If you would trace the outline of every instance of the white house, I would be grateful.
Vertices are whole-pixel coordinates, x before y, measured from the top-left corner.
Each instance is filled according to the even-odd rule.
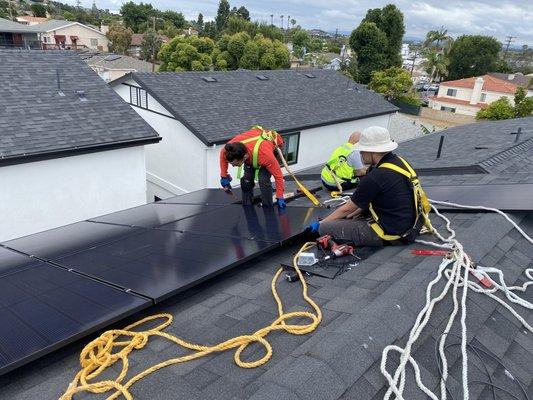
[[[507,97],[514,105],[514,95],[518,87],[523,86],[511,80],[513,79],[503,79],[490,74],[482,76],[466,78],[453,81],[441,82],[439,90],[436,96],[430,98],[429,103],[429,107],[434,109],[468,115],[475,115],[481,109],[486,107],[491,103],[503,97]],[[527,96],[531,96],[533,93],[530,89]]]
[[[277,130],[285,137],[285,155],[295,171],[324,163],[333,149],[346,141],[351,132],[373,125],[388,126],[390,117],[397,109],[380,95],[373,93],[336,72],[328,70],[297,71],[293,70],[253,71],[236,71],[189,72],[179,73],[133,73],[110,83],[116,92],[147,122],[163,137],[163,142],[146,148],[148,192],[156,198],[164,198],[207,187],[218,187],[220,178],[219,155],[221,147],[227,140],[257,124]],[[235,178],[237,174],[234,169],[231,173]]]
[[[50,20],[43,23],[38,24],[31,27],[34,31],[39,32],[40,39],[44,48],[52,48],[71,49],[84,48],[108,52],[108,40],[104,32],[77,22],[62,20]]]
[[[123,102],[74,52],[33,50],[27,51],[0,49],[0,74],[4,87],[0,101],[0,212],[2,218],[0,225],[0,242],[146,203],[145,145],[158,142],[161,137]]]

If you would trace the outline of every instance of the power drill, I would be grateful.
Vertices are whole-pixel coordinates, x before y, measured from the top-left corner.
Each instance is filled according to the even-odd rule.
[[[354,253],[354,247],[349,245],[345,244],[340,245],[336,243],[330,235],[324,235],[319,237],[316,241],[318,247],[324,250],[331,250],[332,254],[325,257],[324,260],[327,260],[333,257],[342,257],[346,255]]]

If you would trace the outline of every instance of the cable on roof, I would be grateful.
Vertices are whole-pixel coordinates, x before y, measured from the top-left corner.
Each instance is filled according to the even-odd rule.
[[[293,258],[293,266],[302,285],[302,295],[305,301],[310,305],[314,312],[303,311],[285,312],[281,299],[277,291],[277,282],[284,269],[280,268],[275,274],[271,283],[272,294],[277,304],[278,316],[270,325],[260,329],[251,334],[235,337],[213,346],[205,346],[191,343],[164,331],[172,322],[173,318],[171,314],[157,314],[142,319],[122,329],[108,330],[85,346],[80,355],[81,370],[77,374],[59,400],[71,400],[76,393],[87,392],[99,394],[113,392],[107,399],[115,399],[121,395],[127,400],[133,399],[130,389],[132,385],[160,369],[169,366],[197,359],[213,353],[236,349],[234,360],[237,365],[242,368],[256,368],[268,362],[272,356],[272,346],[265,338],[269,333],[282,330],[293,335],[302,335],[313,332],[318,326],[322,319],[322,313],[320,307],[307,295],[307,284],[302,273],[298,267],[297,260],[301,253],[314,246],[315,242],[307,242],[300,249]],[[166,339],[179,346],[192,351],[186,355],[161,362],[141,372],[124,382],[129,368],[129,355],[132,351],[142,349],[152,336]],[[261,344],[265,350],[265,354],[258,360],[247,362],[241,359],[242,352],[253,343]],[[121,373],[113,380],[94,381],[105,371],[117,362],[122,362]],[[150,329],[138,331],[134,329],[146,323],[159,320],[164,320],[160,324]],[[309,319],[311,322],[307,324],[287,324],[289,320],[302,317]]]

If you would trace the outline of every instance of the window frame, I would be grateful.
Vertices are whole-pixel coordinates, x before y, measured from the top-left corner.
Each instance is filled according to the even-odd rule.
[[[98,46],[98,38],[90,38],[90,42],[91,44],[89,45],[96,47]]]
[[[138,86],[130,85],[129,84],[130,94],[129,104],[148,110],[149,109],[148,104],[148,92],[144,89]],[[135,97],[136,101],[134,103],[133,98],[133,94],[132,90],[135,90]],[[142,98],[144,95],[144,107],[143,105]]]
[[[298,163],[300,143],[300,137],[301,131],[296,131],[298,132],[292,132],[281,134],[282,137],[284,141],[284,145],[282,151],[284,157],[287,162],[288,165],[294,165]],[[295,137],[297,141],[295,154],[295,158],[293,161],[289,161],[288,158],[289,143],[291,138],[293,138]]]
[[[487,93],[481,93],[480,98],[480,102],[485,103],[486,101]]]
[[[457,89],[449,88],[447,90],[446,96],[452,97],[456,97],[457,95]]]

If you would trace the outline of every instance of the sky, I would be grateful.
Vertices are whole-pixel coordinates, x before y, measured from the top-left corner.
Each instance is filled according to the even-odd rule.
[[[526,44],[533,47],[533,3],[529,0],[485,0],[481,1],[465,0],[461,1],[451,0],[397,0],[392,2],[403,12],[405,21],[407,38],[424,38],[427,32],[444,26],[453,37],[463,34],[479,34],[493,36],[503,42],[507,36],[514,36],[513,46]],[[349,32],[357,26],[369,8],[382,7],[392,1],[370,0],[230,0],[231,7],[244,5],[250,12],[252,20],[262,20],[270,22],[270,15],[274,13],[274,24],[281,26],[281,15],[285,15],[284,26],[288,23],[285,17],[289,16],[305,29],[317,28],[332,32],[337,28],[341,31]],[[169,9],[182,12],[187,19],[195,19],[200,11],[204,16],[204,20],[212,19],[216,14],[219,0],[145,0],[157,8],[164,10]],[[124,0],[95,0],[99,8],[118,11]],[[82,0],[82,4],[88,7],[92,6],[92,0]]]

